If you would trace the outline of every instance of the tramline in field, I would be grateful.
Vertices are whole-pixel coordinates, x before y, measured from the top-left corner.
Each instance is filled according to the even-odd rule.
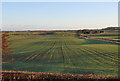
[[[9,48],[12,48],[14,52],[15,53],[9,54],[9,58],[14,57],[16,60],[10,63],[3,63],[3,70],[24,71],[36,72],[57,73],[67,73],[86,74],[105,75],[115,75],[116,77],[118,70],[117,71],[118,65],[118,44],[110,43],[103,41],[87,39],[76,37],[75,34],[72,34],[71,36],[70,32],[65,32],[69,35],[64,35],[64,34],[59,32],[59,34],[49,35],[35,35],[31,34],[26,36],[22,35],[11,35],[11,37],[9,40],[9,41],[13,41],[15,43]]]

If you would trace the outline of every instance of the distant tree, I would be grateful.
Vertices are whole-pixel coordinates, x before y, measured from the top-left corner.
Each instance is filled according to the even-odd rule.
[[[81,30],[77,30],[76,33],[77,36],[80,36],[81,32]]]
[[[2,59],[3,63],[5,60],[5,62],[10,61],[14,61],[16,59],[12,58],[8,58],[8,54],[13,53],[12,49],[8,47],[12,44],[12,43],[8,41],[8,39],[10,36],[8,33],[10,32],[3,32],[2,35]]]

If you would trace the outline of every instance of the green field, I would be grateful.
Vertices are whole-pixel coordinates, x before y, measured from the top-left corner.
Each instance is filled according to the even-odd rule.
[[[11,54],[9,54],[9,58],[13,57],[14,59],[15,57],[15,61],[8,63],[3,63],[3,70],[24,71],[37,72],[56,73],[66,73],[85,74],[104,75],[108,75],[117,76],[118,74],[118,44],[115,44],[102,41],[87,39],[76,37],[74,32],[58,32],[51,35],[41,35],[34,33],[37,35],[34,35],[30,33],[27,35],[10,35],[12,36],[8,39],[13,43],[10,47],[15,52]]]

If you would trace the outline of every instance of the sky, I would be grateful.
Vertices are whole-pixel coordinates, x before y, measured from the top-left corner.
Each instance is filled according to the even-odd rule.
[[[118,2],[120,0],[0,0],[3,2]]]
[[[118,26],[118,3],[116,2],[3,2],[2,5],[2,30],[24,30],[65,30],[70,30],[75,29],[73,30],[82,29],[99,29],[107,27],[116,26]]]

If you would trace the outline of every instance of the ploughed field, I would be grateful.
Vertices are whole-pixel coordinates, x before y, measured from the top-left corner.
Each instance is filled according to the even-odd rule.
[[[10,35],[9,41],[13,42],[11,43],[13,44],[9,47],[15,52],[8,55],[9,58],[15,58],[15,61],[6,63],[3,63],[2,68],[3,66],[3,70],[12,71],[26,71],[35,72],[54,73],[71,73],[87,75],[89,74],[96,75],[108,75],[117,76],[118,72],[118,44],[109,43],[104,41],[95,40],[76,37],[74,33],[72,32],[73,33],[68,32],[64,33],[59,32],[54,34],[55,33],[39,34],[30,34],[32,33],[19,35],[18,34]]]

